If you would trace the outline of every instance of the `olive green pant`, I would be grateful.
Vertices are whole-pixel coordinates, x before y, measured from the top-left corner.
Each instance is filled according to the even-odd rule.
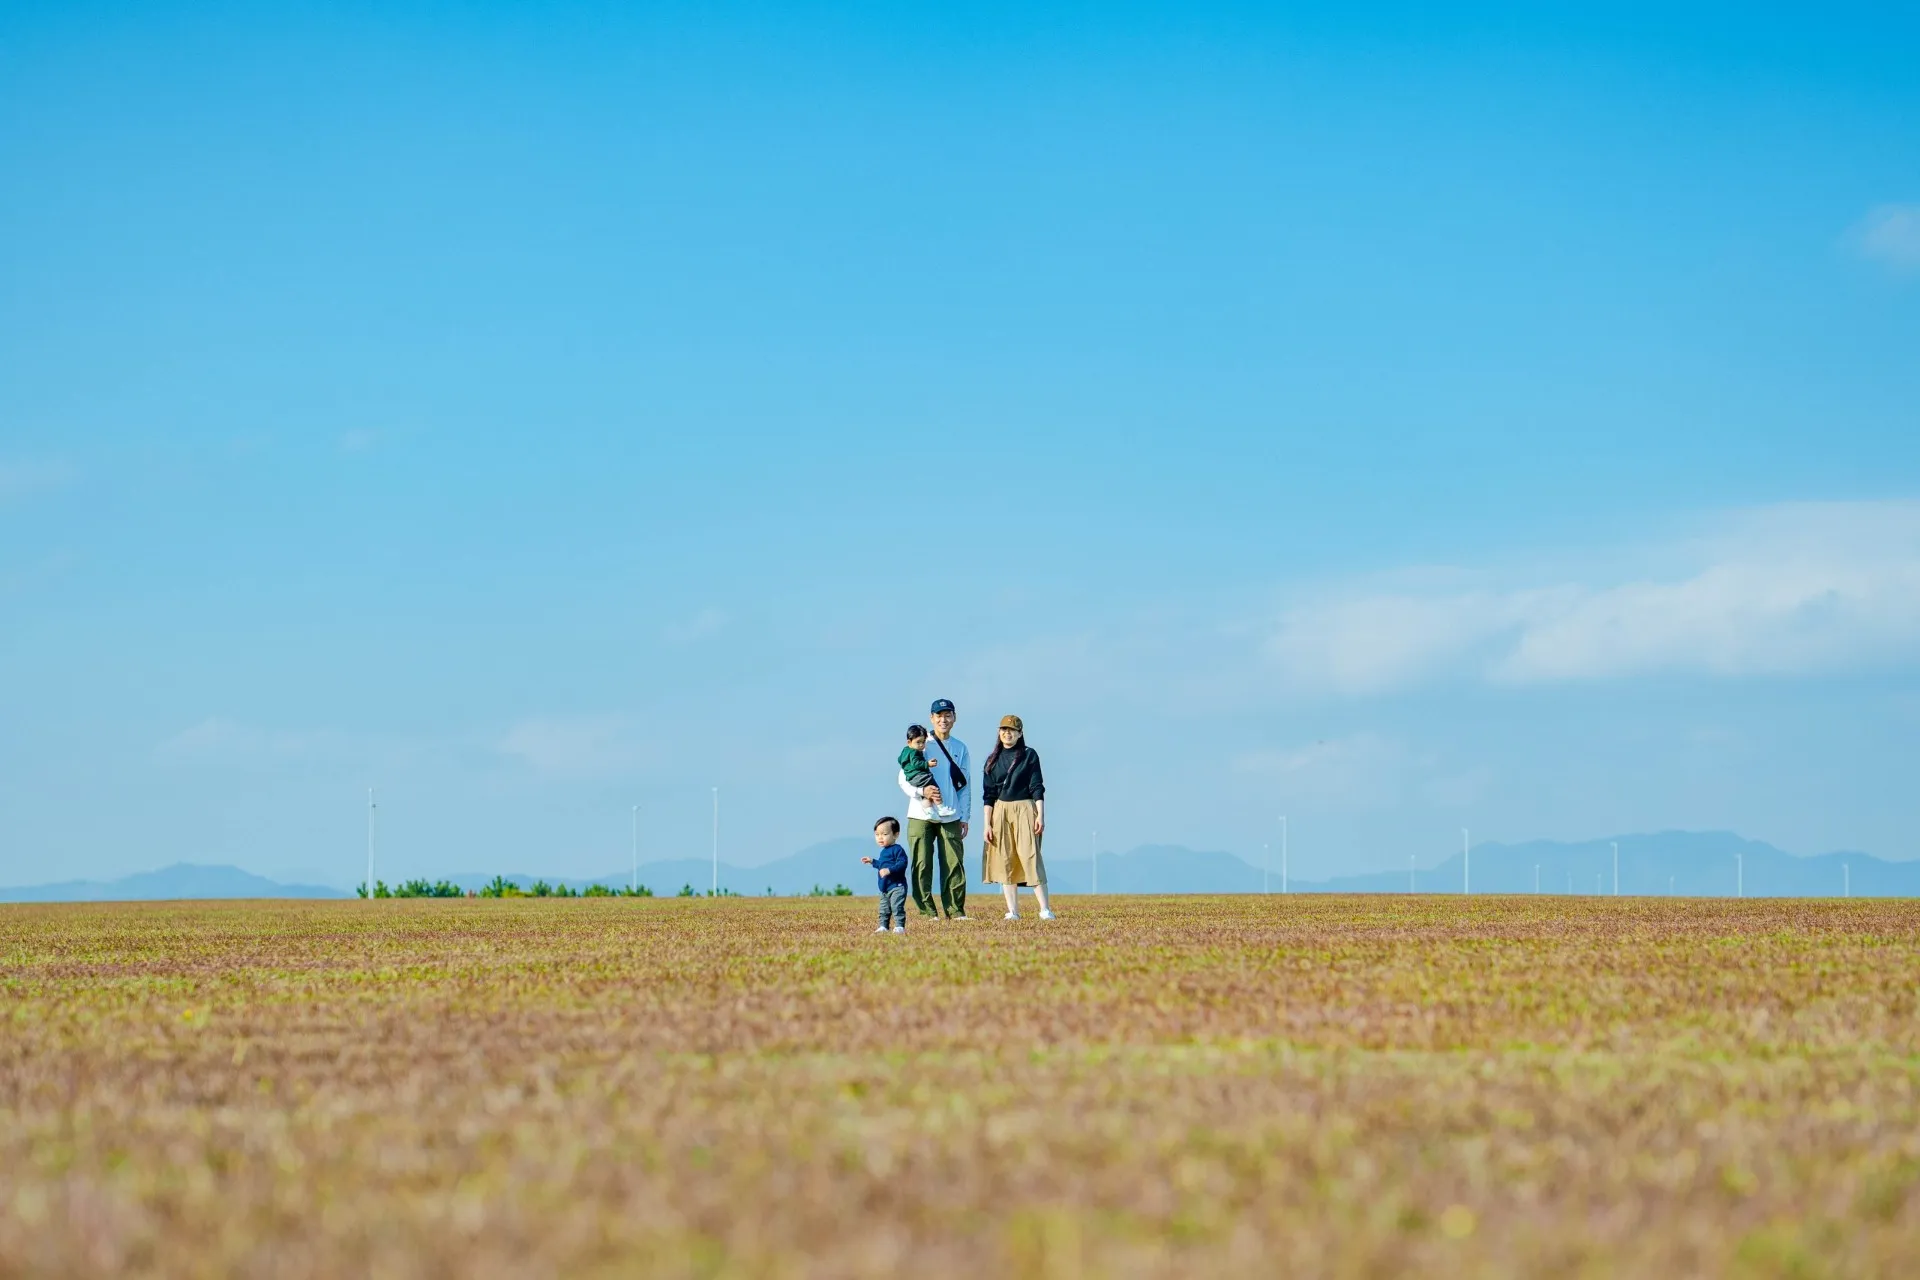
[[[961,822],[941,823],[909,818],[907,826],[911,893],[920,915],[933,916],[943,913],[949,917],[965,915],[966,881]],[[938,880],[938,910],[933,896],[936,873]]]

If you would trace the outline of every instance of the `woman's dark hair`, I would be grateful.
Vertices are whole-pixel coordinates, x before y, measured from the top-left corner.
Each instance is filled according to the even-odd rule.
[[[909,741],[929,737],[929,732],[925,727],[918,724],[912,724],[907,728],[905,738]]]
[[[877,831],[882,827],[889,827],[896,837],[900,830],[900,824],[897,819],[891,816],[886,816],[876,821],[873,828]]]
[[[985,762],[981,776],[984,777],[991,772],[1005,748],[999,743],[996,736],[996,742]],[[1019,736],[1019,743],[1011,750],[1023,753],[1028,749],[1023,731]]]

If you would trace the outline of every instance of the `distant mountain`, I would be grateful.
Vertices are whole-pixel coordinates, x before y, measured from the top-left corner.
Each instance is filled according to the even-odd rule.
[[[139,873],[108,882],[74,881],[26,887],[0,888],[0,902],[123,901],[274,898],[315,899],[339,899],[352,895],[330,887],[279,883],[229,866],[207,866],[181,863],[155,871]]]
[[[1620,836],[1620,893],[1634,895],[1745,896],[1920,896],[1920,861],[1893,862],[1854,852],[1798,857],[1730,833],[1670,832]],[[1472,890],[1477,893],[1532,893],[1537,869],[1541,893],[1612,893],[1612,839],[1579,843],[1484,844],[1472,848]],[[1231,853],[1158,845],[1100,855],[1098,888],[1101,893],[1180,894],[1259,893],[1263,887],[1263,871]],[[874,894],[874,877],[857,859],[872,847],[869,840],[850,838],[820,844],[757,869],[720,865],[720,885],[739,893],[806,893],[812,885],[844,884],[863,895]],[[639,878],[658,892],[675,892],[685,883],[704,893],[713,878],[710,861],[687,860],[641,865]],[[1291,879],[1293,892],[1407,892],[1408,872],[1393,871],[1315,881]],[[1418,893],[1458,892],[1462,883],[1462,858],[1455,854],[1441,862],[1414,868],[1412,884]],[[1093,891],[1091,859],[1048,858],[1050,888],[1067,895]],[[968,870],[973,893],[979,893],[980,851],[977,841],[969,841]],[[1264,880],[1272,893],[1281,889],[1277,867]],[[624,885],[628,877],[615,875],[601,882]]]
[[[1920,896],[1920,861],[1888,861],[1852,851],[1802,857],[1726,832],[1665,832],[1622,836],[1576,843],[1538,841],[1515,845],[1491,843],[1471,848],[1471,890],[1476,893],[1533,893],[1547,893],[1612,894],[1615,841],[1618,845],[1619,892],[1624,895],[1733,896],[1740,892],[1749,897]],[[1303,891],[1362,892],[1408,890],[1408,872],[1398,871],[1332,879],[1323,885],[1301,886]],[[1412,882],[1419,892],[1460,892],[1465,872],[1462,856],[1456,853],[1438,865],[1415,870]]]
[[[1748,897],[1920,896],[1920,861],[1892,862],[1856,852],[1801,857],[1725,832],[1667,832],[1617,837],[1622,895],[1732,896],[1741,891]],[[0,890],[0,902],[136,900],[203,898],[340,898],[352,895],[329,887],[280,884],[231,867],[179,865],[106,883],[83,881]],[[1612,893],[1613,838],[1576,843],[1482,844],[1471,850],[1471,888],[1476,893],[1532,893]],[[1101,853],[1097,888],[1103,893],[1160,894],[1259,893],[1263,885],[1262,870],[1229,853],[1172,846],[1142,846],[1125,853]],[[719,886],[743,895],[798,895],[842,885],[865,897],[876,893],[874,874],[858,860],[874,848],[869,838],[849,837],[817,844],[757,868],[719,863]],[[685,885],[704,895],[714,880],[712,860],[693,858],[641,864],[638,879],[661,897],[676,894]],[[1409,871],[1399,870],[1315,881],[1294,878],[1288,888],[1299,893],[1408,892]],[[1458,893],[1462,886],[1462,857],[1456,853],[1440,863],[1413,868],[1410,885],[1419,893]],[[1050,888],[1062,894],[1084,894],[1094,889],[1091,859],[1049,858]],[[625,887],[629,872],[594,879],[546,878],[577,890],[593,883]],[[970,892],[982,893],[978,840],[968,842]],[[464,889],[477,890],[493,880],[495,872],[446,876]],[[538,877],[508,872],[505,877],[525,889]],[[1281,889],[1277,868],[1265,882],[1273,893]]]

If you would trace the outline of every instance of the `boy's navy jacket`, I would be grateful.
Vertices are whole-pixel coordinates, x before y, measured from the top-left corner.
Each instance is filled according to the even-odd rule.
[[[880,850],[874,857],[873,865],[876,873],[885,872],[889,873],[878,878],[879,888],[883,893],[890,888],[905,885],[908,856],[902,844],[894,843]]]

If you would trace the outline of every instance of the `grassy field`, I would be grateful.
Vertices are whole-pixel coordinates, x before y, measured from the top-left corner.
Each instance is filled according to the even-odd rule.
[[[1372,897],[1066,899],[1061,921],[923,926],[904,938],[871,936],[870,900],[429,901],[0,907],[0,1274],[976,1276],[1175,1275],[1920,1275],[1920,903]]]

